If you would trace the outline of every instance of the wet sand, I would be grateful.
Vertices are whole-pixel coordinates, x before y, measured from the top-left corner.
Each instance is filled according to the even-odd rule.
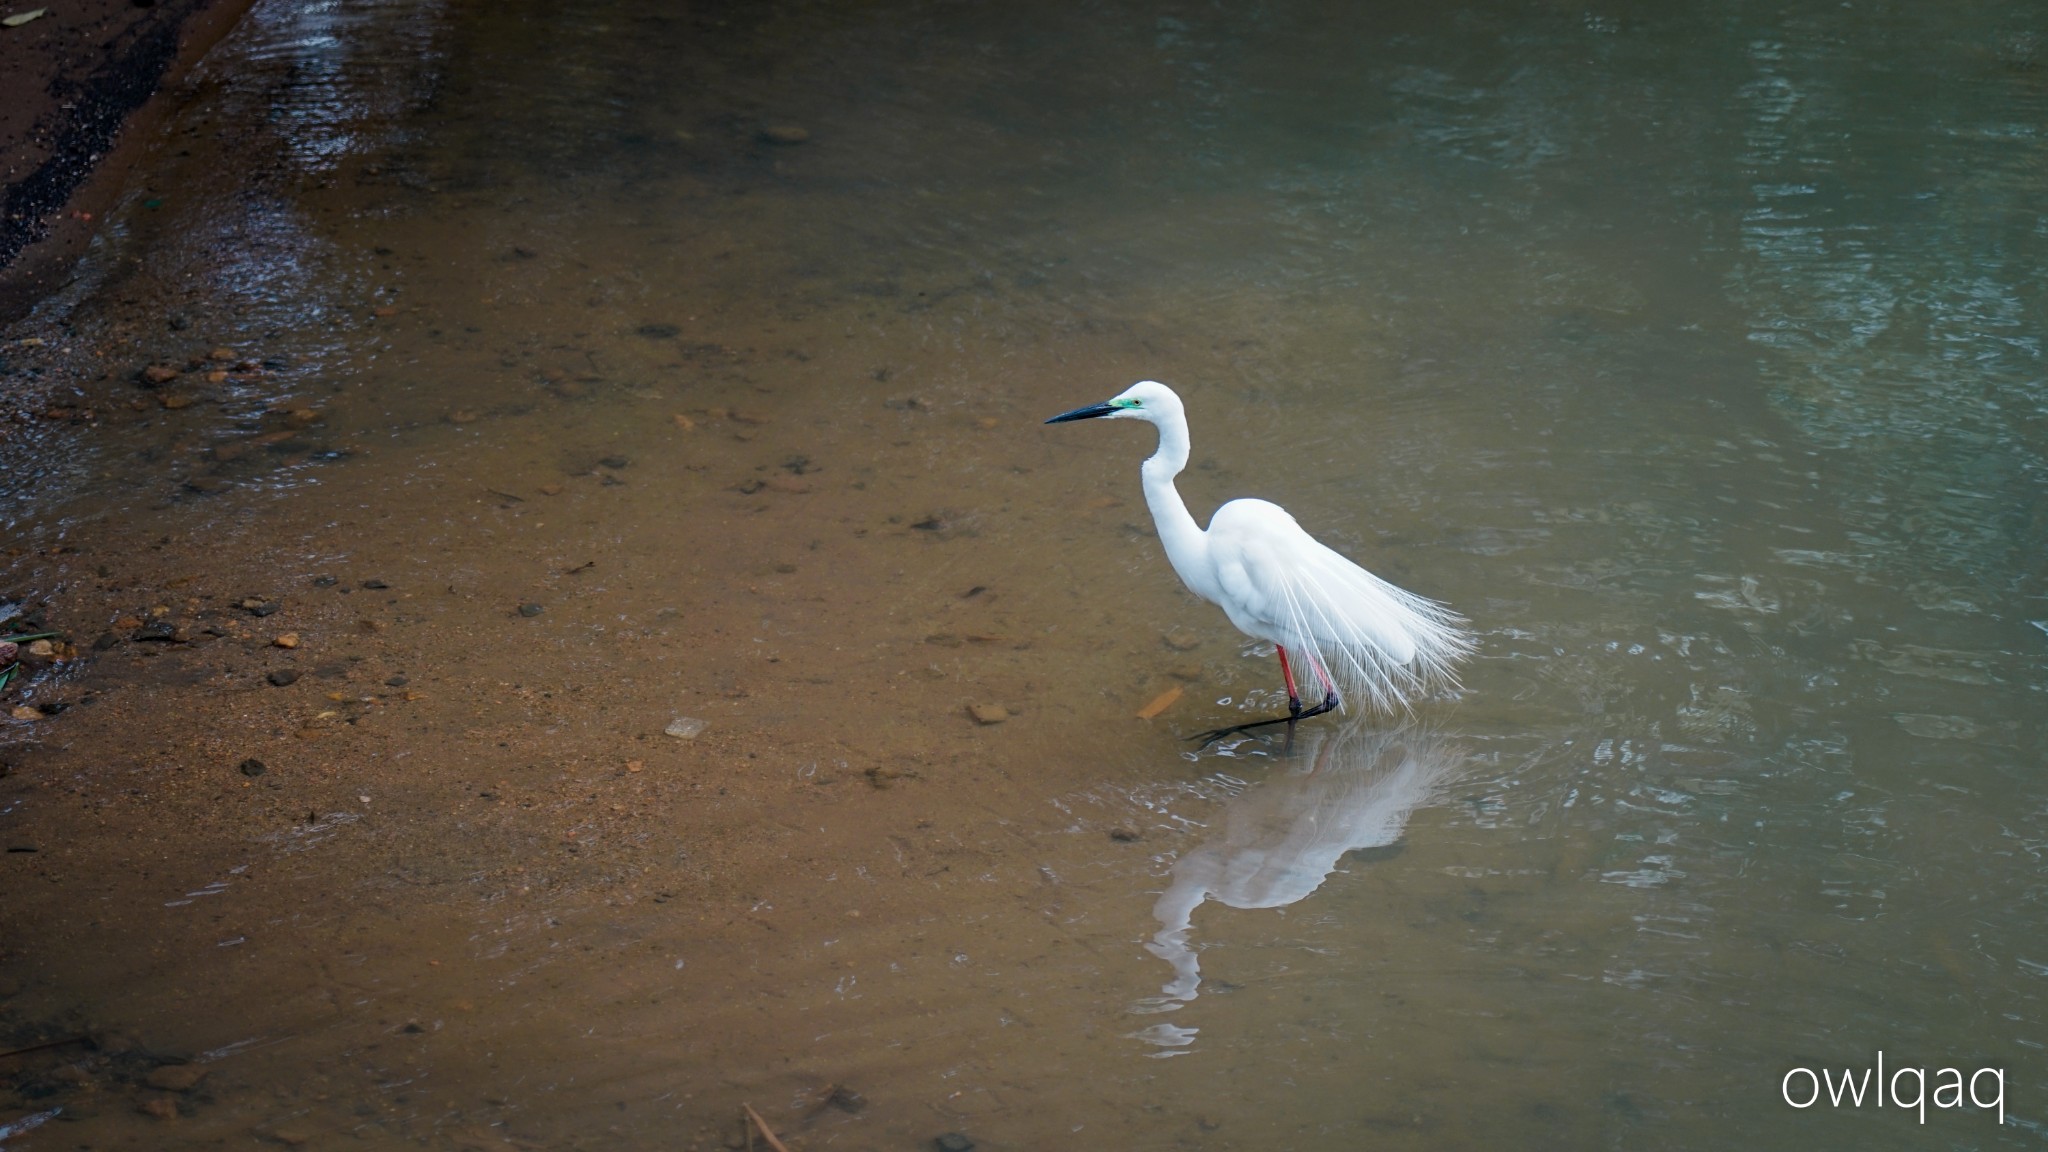
[[[0,323],[10,322],[57,289],[95,231],[94,223],[114,200],[131,165],[155,135],[165,113],[159,91],[175,84],[247,9],[249,0],[81,0],[52,6],[21,4],[9,7],[5,15],[45,14],[0,32],[0,240]]]

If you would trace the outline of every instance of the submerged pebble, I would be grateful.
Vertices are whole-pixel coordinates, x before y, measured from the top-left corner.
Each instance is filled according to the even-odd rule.
[[[1002,723],[1010,717],[1009,711],[1002,704],[986,703],[979,703],[968,706],[969,715],[979,724],[986,726]]]
[[[150,1087],[164,1091],[179,1092],[189,1091],[208,1075],[206,1070],[191,1064],[169,1064],[152,1069],[145,1078],[145,1083]]]
[[[697,738],[708,726],[708,721],[692,717],[678,716],[664,728],[665,735],[686,740]]]

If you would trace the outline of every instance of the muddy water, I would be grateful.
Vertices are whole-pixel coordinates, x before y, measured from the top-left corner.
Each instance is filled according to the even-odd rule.
[[[2004,1147],[2039,1142],[2044,1103],[2043,506],[2043,28],[2029,6],[1513,9],[849,6],[676,10],[656,4],[360,5],[263,3],[199,76],[80,277],[5,352],[23,412],[4,443],[11,601],[80,645],[8,701],[69,707],[6,730],[4,1013],[10,1047],[90,1034],[83,1044],[5,1058],[10,1118],[64,1110],[9,1146],[723,1147],[744,1101],[806,1148],[911,1149],[954,1131],[987,1148]],[[1037,423],[1144,376],[1180,387],[1194,422],[1193,506],[1259,493],[1383,575],[1460,607],[1483,637],[1462,691],[1401,722],[1357,714],[1194,754],[1185,735],[1276,706],[1273,661],[1173,581],[1136,490],[1144,428]],[[2005,1069],[2006,1113],[1787,1107],[1789,1068],[1867,1068],[1882,1049],[1891,1065]]]

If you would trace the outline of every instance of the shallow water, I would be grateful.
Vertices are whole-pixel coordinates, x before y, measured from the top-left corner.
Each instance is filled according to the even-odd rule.
[[[131,1037],[86,1090],[23,1072],[19,1109],[71,1108],[10,1147],[157,1146],[285,1134],[318,1145],[716,1147],[744,1099],[813,1148],[909,1148],[956,1130],[985,1147],[2022,1147],[2048,1125],[2043,929],[2044,403],[2048,63],[2031,6],[1415,7],[861,4],[685,10],[647,4],[343,5],[265,2],[209,64],[71,293],[43,310],[37,364],[107,412],[98,425],[36,423],[4,443],[13,589],[88,635],[153,606],[226,634],[179,648],[127,642],[29,692],[96,705],[15,728],[0,834],[62,849],[10,855],[9,1026],[82,1025]],[[1258,493],[1385,577],[1457,606],[1483,639],[1461,691],[1400,724],[1355,712],[1297,735],[1192,753],[1182,735],[1276,707],[1273,660],[1173,581],[1136,490],[1145,429],[1037,422],[1145,376],[1180,388],[1194,424],[1193,506]],[[1787,1107],[1789,1068],[1867,1068],[1882,1049],[1891,1065],[2005,1069],[2006,1113]],[[170,1122],[129,1111],[148,1053],[194,1055],[210,1076]],[[218,346],[252,366],[180,377],[176,409],[125,383],[136,365]],[[678,713],[712,722],[697,742],[661,735]],[[1152,723],[1131,714],[1173,686],[1185,695]],[[280,620],[307,639],[290,655],[264,645]],[[281,598],[277,618],[238,615],[243,596]],[[990,701],[1015,715],[983,728],[963,708]]]

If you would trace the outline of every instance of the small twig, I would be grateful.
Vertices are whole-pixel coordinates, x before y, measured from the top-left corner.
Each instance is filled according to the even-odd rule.
[[[586,561],[582,564],[570,569],[565,570],[561,575],[573,575],[589,569],[595,566],[595,559]]]
[[[1,1059],[52,1049],[78,1043],[92,1043],[92,1037],[82,1034],[15,1049],[0,1053]]]
[[[759,1129],[762,1135],[775,1152],[788,1152],[787,1148],[776,1136],[763,1118],[748,1104],[743,1103],[743,1108],[748,1116]]]
[[[524,498],[517,495],[492,488],[485,488],[488,493],[516,503],[524,503]]]

